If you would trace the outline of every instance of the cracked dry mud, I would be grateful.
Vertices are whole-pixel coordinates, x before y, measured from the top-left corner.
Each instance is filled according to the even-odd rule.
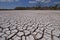
[[[19,12],[15,13],[11,13],[9,12],[8,14],[6,11],[4,15],[4,13],[0,13],[0,40],[60,40],[60,15],[59,17],[60,14],[54,13],[56,14],[48,13],[44,13],[46,14],[42,13],[17,13]]]

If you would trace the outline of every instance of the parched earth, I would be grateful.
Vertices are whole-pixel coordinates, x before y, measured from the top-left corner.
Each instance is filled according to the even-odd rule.
[[[51,12],[52,11],[47,12],[49,11],[41,11],[43,12],[37,11],[0,11],[0,40],[60,40],[60,13],[55,11]]]

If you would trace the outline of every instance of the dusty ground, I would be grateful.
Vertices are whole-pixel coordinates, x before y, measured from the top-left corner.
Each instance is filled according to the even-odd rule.
[[[17,11],[0,11],[0,40],[60,40],[60,11],[56,11],[52,10],[53,11],[48,10],[44,11],[46,10],[41,11],[43,10],[40,11],[38,10],[33,10],[27,11],[29,10],[22,10],[24,11],[20,10],[19,11],[15,10]]]

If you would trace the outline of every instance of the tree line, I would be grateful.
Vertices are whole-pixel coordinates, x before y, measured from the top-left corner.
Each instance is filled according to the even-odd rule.
[[[43,7],[39,6],[31,7],[17,7],[13,9],[0,9],[1,10],[60,10],[60,7],[57,5],[53,6],[48,6],[50,7],[47,6]]]
[[[59,8],[58,5],[54,5],[56,6],[52,6],[46,7],[48,6],[42,7],[39,6],[35,7],[16,7],[15,10],[60,10],[60,6]]]

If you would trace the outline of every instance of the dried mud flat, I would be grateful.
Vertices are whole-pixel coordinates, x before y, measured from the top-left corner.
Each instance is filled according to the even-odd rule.
[[[22,10],[24,11],[0,11],[0,40],[60,40],[60,11],[38,11],[34,10],[36,11],[30,10],[31,11],[25,10],[27,11]]]

